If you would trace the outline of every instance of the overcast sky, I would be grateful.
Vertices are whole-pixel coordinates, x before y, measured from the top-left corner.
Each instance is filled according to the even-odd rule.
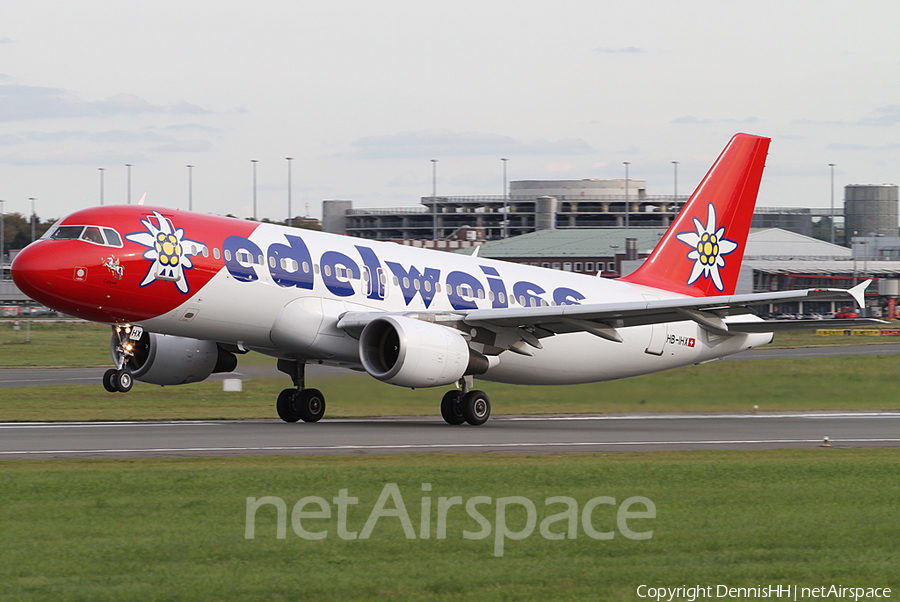
[[[502,157],[508,157],[508,179],[624,178],[623,161],[631,161],[630,176],[647,181],[649,194],[672,194],[674,161],[679,161],[679,193],[690,193],[733,133],[743,131],[773,138],[758,205],[827,207],[830,199],[829,163],[836,163],[837,202],[845,184],[900,182],[900,3],[888,1],[575,1],[235,1],[53,1],[5,2],[0,21],[0,195],[7,212],[29,213],[32,196],[43,219],[100,203],[100,167],[104,167],[106,203],[126,201],[126,163],[132,163],[132,200],[147,194],[147,203],[187,209],[189,163],[193,166],[194,210],[248,216],[252,213],[252,159],[258,160],[258,216],[282,219],[286,216],[288,155],[293,157],[293,213],[320,216],[322,199],[351,199],[356,207],[413,206],[432,191],[432,159],[437,159],[437,191],[443,195],[502,194]]]

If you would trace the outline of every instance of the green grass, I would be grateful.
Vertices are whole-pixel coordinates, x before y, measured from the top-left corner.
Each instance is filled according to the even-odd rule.
[[[13,320],[0,320],[0,367],[45,367],[49,366],[74,367],[109,366],[111,362],[109,347],[111,332],[108,326],[87,322],[61,322],[42,320],[31,320],[30,342],[26,343],[26,321],[20,318],[20,331],[13,331]],[[837,346],[900,343],[900,337],[834,336],[817,336],[814,331],[796,331],[777,334],[774,341],[769,347]],[[274,364],[274,359],[253,353],[239,357],[242,364]],[[899,323],[895,322],[891,327],[897,327]]]
[[[26,319],[19,319],[20,331],[14,331],[13,320],[0,320],[0,367],[37,367],[58,366],[62,367],[111,366],[110,346],[111,332],[110,327],[88,322],[61,322],[31,319],[30,324],[30,332],[27,332]]]
[[[752,411],[755,404],[760,411],[809,410],[900,409],[900,381],[885,376],[900,373],[900,355],[886,355],[794,360],[779,359],[741,362],[717,362],[617,381],[574,386],[547,387],[507,385],[476,381],[476,385],[490,394],[494,415],[566,413],[698,412]],[[287,378],[256,378],[244,382],[241,393],[225,393],[218,381],[162,388],[137,382],[129,394],[108,394],[100,384],[0,389],[0,421],[57,420],[135,420],[276,418],[274,400],[280,390],[291,385]],[[404,415],[439,416],[439,400],[445,388],[410,390],[385,384],[368,377],[354,375],[311,380],[307,384],[323,390],[327,401],[326,418]]]
[[[817,450],[574,455],[557,456],[417,455],[350,457],[261,457],[216,459],[21,461],[0,463],[0,559],[0,600],[466,600],[636,600],[636,586],[796,584],[815,587],[833,585],[900,588],[900,521],[895,517],[900,499],[900,461],[895,450]],[[645,496],[656,506],[656,519],[632,519],[628,524],[634,531],[653,531],[651,539],[640,541],[624,538],[616,525],[615,506],[597,506],[592,519],[596,530],[616,532],[612,541],[587,538],[579,520],[575,539],[547,540],[538,531],[519,541],[505,540],[503,557],[494,556],[495,534],[480,540],[463,539],[462,530],[479,531],[479,525],[458,505],[448,512],[446,540],[435,539],[437,497],[461,496],[464,501],[476,495],[491,496],[492,504],[478,507],[496,530],[496,498],[523,495],[537,506],[537,524],[565,507],[544,505],[547,496],[572,496],[580,511],[590,498]],[[330,503],[342,488],[360,501],[348,510],[347,529],[360,532],[386,483],[397,483],[417,538],[407,540],[397,518],[380,518],[369,540],[338,538],[335,506],[330,519],[306,519],[302,525],[312,531],[328,530],[325,540],[311,541],[295,535],[288,515],[286,538],[277,540],[274,506],[257,511],[255,539],[245,539],[246,497],[278,496],[291,509],[303,496],[318,496]],[[430,539],[419,539],[421,497],[432,498]],[[525,510],[515,507],[506,518],[511,531],[525,528]],[[421,483],[431,483],[432,491],[423,494]],[[561,532],[566,523],[556,523],[551,530]]]

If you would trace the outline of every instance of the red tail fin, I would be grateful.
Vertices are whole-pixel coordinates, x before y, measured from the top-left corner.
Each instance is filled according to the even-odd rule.
[[[650,256],[639,269],[621,280],[693,296],[710,296],[734,293],[754,210],[770,139],[747,134],[735,134]]]

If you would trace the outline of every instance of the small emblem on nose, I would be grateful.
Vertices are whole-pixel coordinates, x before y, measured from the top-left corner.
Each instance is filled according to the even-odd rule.
[[[87,274],[87,269],[84,267],[76,267],[74,271],[74,281],[85,281]]]

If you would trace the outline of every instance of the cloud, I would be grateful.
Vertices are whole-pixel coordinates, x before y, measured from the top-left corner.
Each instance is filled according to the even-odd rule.
[[[183,124],[177,124],[164,127],[163,130],[180,131],[197,131],[209,133],[219,133],[223,131],[221,128],[217,128],[194,123],[187,123]]]
[[[32,131],[19,133],[20,141],[25,142],[50,143],[56,144],[71,141],[96,142],[104,145],[115,144],[132,144],[140,142],[161,143],[175,140],[174,136],[168,136],[151,131],[139,132],[131,132],[123,130],[108,130],[99,132],[77,131],[60,131],[44,132]]]
[[[646,52],[644,49],[635,47],[624,47],[620,48],[606,47],[593,48],[594,52],[609,54],[638,54]]]
[[[13,40],[9,38],[3,37],[4,38],[0,38],[0,44],[10,44],[15,42]]]
[[[896,143],[883,145],[868,145],[858,144],[837,143],[828,145],[828,150],[847,151],[891,151],[900,149],[900,144]]]
[[[690,115],[677,118],[671,121],[670,123],[675,124],[696,125],[701,124],[715,124],[719,123],[724,124],[750,125],[759,123],[759,119],[755,117],[747,117],[743,119],[714,119],[706,118],[700,119]]]
[[[148,156],[138,153],[122,153],[105,150],[94,152],[86,152],[82,149],[67,151],[56,150],[48,154],[30,153],[23,153],[19,152],[7,155],[0,155],[0,164],[19,166],[49,166],[88,165],[93,166],[102,165],[149,162]]]
[[[150,149],[152,152],[207,152],[212,150],[212,143],[207,140],[196,140],[173,141],[163,145]]]
[[[900,105],[895,104],[882,107],[873,110],[879,116],[864,118],[858,121],[856,125],[873,126],[890,126],[900,124]]]
[[[847,125],[847,122],[841,121],[813,120],[809,119],[796,119],[791,121],[791,125],[795,125],[832,126],[843,126]]]
[[[540,140],[524,143],[511,137],[487,133],[436,131],[424,131],[365,137],[352,142],[355,149],[354,154],[361,158],[376,159],[418,157],[436,158],[452,156],[491,155],[575,155],[588,154],[595,151],[588,143],[581,139],[572,138],[553,141]]]
[[[134,115],[147,113],[196,114],[210,113],[209,111],[183,101],[169,105],[155,105],[133,94],[118,94],[101,101],[86,101],[63,89],[13,84],[0,85],[0,122],[17,121],[52,118],[103,117],[122,115]]]

